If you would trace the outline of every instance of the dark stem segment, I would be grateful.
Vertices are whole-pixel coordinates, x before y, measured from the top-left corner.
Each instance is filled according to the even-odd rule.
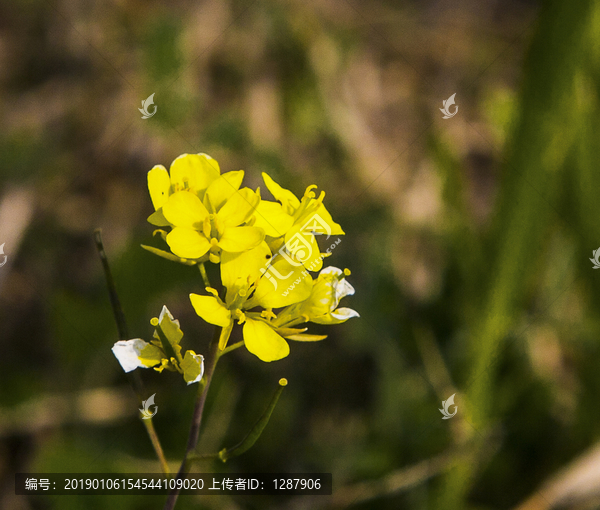
[[[102,264],[107,284],[111,304],[117,327],[120,340],[128,340],[130,337],[124,313],[120,302],[103,243],[101,229],[95,229],[94,236],[96,245]],[[152,422],[152,418],[142,420],[149,436],[162,469],[165,474],[169,474],[169,468],[159,439]],[[145,393],[142,380],[138,372],[134,372],[128,375],[128,379],[140,403],[143,402]]]
[[[102,233],[101,229],[96,229],[94,234],[96,245],[103,267],[107,283],[108,291],[119,334],[120,340],[127,340],[130,338],[127,325],[112,275],[102,240]]]
[[[193,416],[184,457],[177,475],[177,479],[183,479],[188,472],[190,467],[190,455],[195,451],[198,441],[201,423],[205,401],[216,365],[219,358],[218,353],[218,347],[221,328],[216,328],[214,336],[209,347],[209,350],[204,378],[204,384],[195,405]],[[170,493],[165,503],[163,510],[173,510],[181,489],[173,489]]]

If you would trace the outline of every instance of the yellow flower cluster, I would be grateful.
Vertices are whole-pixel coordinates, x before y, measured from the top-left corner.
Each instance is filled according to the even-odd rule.
[[[330,253],[321,253],[316,239],[317,235],[344,235],[343,229],[333,220],[323,203],[324,191],[317,198],[314,185],[308,187],[301,199],[280,186],[264,172],[263,177],[266,187],[277,201],[261,200],[260,191],[241,186],[244,175],[243,170],[221,173],[218,163],[206,154],[184,154],[173,161],[169,171],[158,164],[148,174],[148,187],[155,211],[147,220],[157,227],[170,227],[170,232],[162,231],[172,253],[187,263],[202,264],[209,261],[220,264],[222,292],[207,286],[207,295],[191,294],[190,299],[196,313],[206,321],[222,328],[219,344],[221,350],[225,349],[236,320],[243,325],[243,337],[246,348],[262,360],[268,362],[286,357],[290,351],[286,340],[315,341],[326,337],[304,333],[308,329],[297,326],[310,321],[321,324],[336,324],[359,315],[354,310],[338,307],[340,299],[355,292],[345,278],[351,273],[332,267],[323,268],[323,259]],[[309,272],[321,271],[315,280]]]

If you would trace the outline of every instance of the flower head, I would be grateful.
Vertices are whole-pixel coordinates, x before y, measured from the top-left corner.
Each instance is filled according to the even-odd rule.
[[[283,188],[264,172],[264,182],[276,201],[261,200],[259,189],[241,188],[244,172],[240,170],[221,174],[218,163],[206,154],[183,155],[173,161],[169,173],[163,166],[156,166],[148,174],[148,185],[155,212],[148,220],[156,226],[171,227],[170,231],[158,230],[171,249],[172,254],[150,247],[144,247],[166,258],[190,265],[199,264],[205,281],[206,295],[190,293],[190,300],[197,314],[207,322],[220,327],[219,350],[225,350],[236,320],[242,327],[244,343],[248,350],[262,360],[268,362],[284,358],[291,352],[287,340],[310,341],[322,340],[327,336],[306,334],[307,328],[295,327],[303,323],[336,324],[359,315],[353,309],[339,307],[340,299],[355,292],[345,278],[350,272],[331,267],[322,270],[323,258],[331,253],[320,254],[316,235],[343,235],[344,231],[333,219],[323,203],[325,193],[315,194],[316,185],[308,186],[302,198]],[[183,334],[169,326],[176,322],[172,319],[165,324],[171,334],[165,334],[161,328],[162,320],[157,319],[155,340],[149,343],[136,339],[116,343],[113,350],[126,371],[141,366],[180,371],[185,374],[186,367],[193,364],[196,355],[190,351],[182,358],[179,343]],[[206,261],[220,264],[220,274],[224,291],[221,295],[211,287],[202,264]],[[318,278],[314,281],[308,271],[320,271]]]
[[[260,201],[260,194],[248,188],[240,188],[244,174],[242,170],[221,174],[217,161],[204,154],[193,155],[183,154],[172,163],[170,176],[162,166],[156,166],[148,174],[148,182],[150,193],[156,212],[149,217],[149,221],[158,226],[171,226],[172,230],[166,236],[166,242],[176,256],[186,259],[209,260],[217,264],[223,252],[238,253],[257,247],[264,238],[264,229],[248,224]]]
[[[116,342],[112,349],[113,353],[126,373],[138,368],[153,368],[160,373],[165,369],[181,373],[188,385],[200,381],[204,372],[204,359],[202,355],[197,354],[192,350],[188,350],[182,358],[180,342],[183,336],[178,320],[174,319],[167,307],[163,306],[160,316],[151,320],[151,324],[155,327],[154,340],[147,342],[139,338]]]
[[[330,266],[322,270],[317,278],[313,283],[312,291],[308,299],[302,302],[286,308],[279,314],[276,324],[283,326],[288,326],[292,323],[297,324],[301,321],[329,325],[342,323],[351,318],[360,316],[355,310],[343,307],[338,307],[342,298],[354,294],[355,290],[345,277],[351,273],[347,269],[343,271],[338,268]]]
[[[288,285],[293,282],[297,283],[290,292],[283,293],[277,290],[260,269],[272,255],[264,240],[259,246],[246,252],[235,255],[229,254],[224,255],[221,266],[222,281],[227,290],[224,302],[215,289],[206,288],[211,295],[190,294],[190,300],[197,314],[207,322],[223,328],[219,346],[221,350],[225,348],[235,320],[240,324],[244,324],[243,333],[245,344],[248,350],[264,361],[273,361],[289,355],[289,347],[284,339],[275,332],[268,319],[276,316],[269,310],[287,306],[301,301],[309,297],[312,287],[312,277],[301,267],[292,265],[282,257],[273,262],[273,267],[286,276],[281,285]],[[261,306],[264,311],[250,311]]]
[[[286,278],[281,281],[282,288],[287,288],[285,293],[273,285],[266,273],[259,277],[256,268],[263,259],[262,255],[255,258],[254,269],[249,261],[259,252],[268,253],[268,248],[263,241],[261,247],[241,255],[237,268],[229,267],[223,278],[224,283],[229,282],[225,301],[221,300],[214,289],[207,289],[212,295],[206,296],[190,293],[190,299],[197,314],[206,321],[223,328],[219,346],[222,351],[225,347],[236,320],[243,325],[243,337],[246,348],[263,361],[269,362],[284,358],[290,353],[287,340],[310,341],[323,340],[326,336],[305,334],[306,328],[299,329],[292,327],[309,321],[321,324],[337,324],[359,315],[353,309],[338,307],[341,298],[354,293],[354,289],[344,278],[350,273],[331,266],[323,270],[316,281],[303,268],[292,265],[282,257],[274,261],[272,267],[277,269],[278,274],[285,273]],[[277,315],[272,310],[284,307]],[[263,307],[264,311],[252,311],[257,307]]]
[[[333,219],[323,203],[325,192],[321,192],[318,198],[313,190],[318,186],[314,185],[307,187],[303,197],[299,199],[290,191],[281,187],[268,174],[263,173],[263,179],[268,189],[278,202],[261,201],[257,208],[255,225],[264,229],[271,248],[289,259],[292,263],[301,264],[309,271],[319,271],[322,267],[322,257],[316,240],[315,235],[343,235],[344,231]]]
[[[156,212],[148,218],[149,222],[158,226],[168,226],[169,224],[162,214],[162,207],[171,195],[179,191],[187,191],[194,194],[202,199],[206,190],[210,184],[220,176],[220,168],[216,160],[206,154],[184,154],[176,158],[170,166],[170,173],[161,165],[154,166],[148,173],[148,186],[152,202]]]

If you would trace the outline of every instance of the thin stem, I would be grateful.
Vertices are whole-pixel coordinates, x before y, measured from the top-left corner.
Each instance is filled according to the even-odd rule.
[[[217,362],[219,358],[218,353],[219,337],[221,328],[216,328],[215,333],[209,347],[209,352],[207,356],[207,360],[205,374],[203,378],[204,386],[201,391],[196,402],[184,457],[177,475],[177,479],[183,479],[188,472],[192,460],[190,456],[197,446],[204,407],[206,398]],[[175,506],[180,490],[181,489],[173,489],[170,493],[165,503],[163,510],[173,510]]]
[[[118,295],[112,274],[104,248],[102,238],[102,233],[101,229],[96,229],[94,234],[96,245],[103,267],[105,275],[111,303],[120,338],[122,340],[126,340],[130,338],[126,321]]]
[[[211,287],[206,270],[204,263],[199,263],[198,266],[203,280],[205,287]]]
[[[215,460],[219,458],[219,454],[217,453],[213,453],[211,454],[192,454],[188,456],[188,462],[191,466],[192,463],[204,460]]]
[[[130,338],[126,320],[118,295],[103,243],[101,229],[95,229],[94,236],[97,250],[101,260],[109,292],[110,300],[118,331],[120,340],[126,340]],[[153,447],[163,470],[164,474],[170,474],[167,462],[160,441],[153,424],[152,418],[142,420],[150,439]],[[145,390],[139,373],[134,372],[127,377],[133,389],[136,394],[140,403],[143,403]]]
[[[279,385],[266,410],[243,440],[238,444],[230,448],[225,448],[219,452],[219,459],[224,462],[245,452],[253,446],[260,437],[268,423],[284,388],[288,383],[287,379],[283,378],[279,380]]]
[[[239,348],[240,347],[244,345],[244,340],[243,340],[233,344],[226,348],[217,355],[220,357],[227,353]]]
[[[165,475],[169,475],[170,471],[158,436],[155,430],[154,425],[151,418],[142,420],[144,424],[148,434],[150,438],[154,449],[158,457],[162,470]]]

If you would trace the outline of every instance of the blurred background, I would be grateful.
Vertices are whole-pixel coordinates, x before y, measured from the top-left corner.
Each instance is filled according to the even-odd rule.
[[[334,494],[329,497],[181,497],[177,509],[501,509],[600,508],[600,273],[589,259],[600,244],[599,197],[600,2],[445,0],[393,2],[389,0],[261,0],[149,1],[15,0],[0,4],[0,239],[7,262],[0,270],[0,509],[161,509],[165,498],[128,496],[15,497],[14,472],[160,472],[128,381],[110,350],[118,336],[92,231],[100,227],[132,337],[150,338],[150,321],[165,303],[182,324],[184,346],[205,353],[212,330],[195,315],[187,296],[202,289],[199,271],[158,258],[140,248],[140,243],[162,247],[145,219],[153,210],[146,186],[146,173],[155,163],[167,166],[181,153],[208,152],[225,171],[245,169],[245,185],[263,188],[262,170],[299,196],[311,183],[326,191],[326,206],[347,232],[327,263],[351,269],[356,295],[344,300],[362,316],[330,329],[311,325],[311,332],[330,334],[322,343],[292,343],[290,357],[267,365],[241,348],[221,360],[208,399],[199,450],[210,454],[238,442],[262,413],[282,376],[290,380],[266,429],[254,448],[225,464],[209,460],[195,467],[199,472],[333,472]],[[195,394],[176,374],[141,370],[147,396],[156,393],[155,425],[173,470],[184,452]],[[444,421],[438,408],[454,393],[458,413]],[[457,115],[443,120],[442,102],[456,92]],[[138,109],[152,93],[158,113],[145,121]]]

